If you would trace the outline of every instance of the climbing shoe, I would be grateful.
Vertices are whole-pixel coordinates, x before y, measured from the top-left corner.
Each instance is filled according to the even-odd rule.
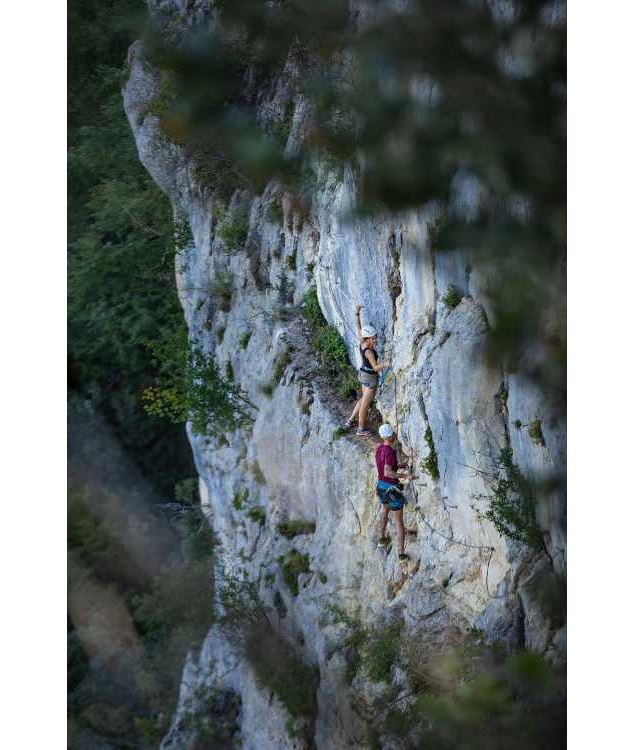
[[[380,537],[378,541],[378,547],[383,548],[388,547],[390,543],[390,537],[386,536],[382,537]]]
[[[344,432],[348,432],[353,427],[354,423],[354,421],[347,421],[339,428]]]
[[[408,554],[402,553],[403,554],[399,554],[398,559],[399,563],[402,564],[407,564],[410,558]]]
[[[358,428],[356,432],[357,437],[358,436],[367,437],[372,437],[372,434],[370,430]]]

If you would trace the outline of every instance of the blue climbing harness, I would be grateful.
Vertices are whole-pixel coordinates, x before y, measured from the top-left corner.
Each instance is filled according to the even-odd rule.
[[[395,511],[400,510],[405,506],[406,500],[401,491],[402,485],[388,483],[382,480],[378,480],[376,486],[377,494],[382,504],[388,504],[391,510]]]

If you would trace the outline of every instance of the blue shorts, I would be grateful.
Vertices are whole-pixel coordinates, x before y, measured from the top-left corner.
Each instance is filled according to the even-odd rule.
[[[376,491],[381,503],[384,505],[389,505],[390,510],[397,511],[402,509],[406,505],[406,500],[401,491],[403,489],[403,485],[399,484],[391,484],[378,479],[376,486]]]

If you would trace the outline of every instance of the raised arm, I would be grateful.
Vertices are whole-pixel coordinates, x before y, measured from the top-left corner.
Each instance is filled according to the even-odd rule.
[[[361,323],[361,317],[360,312],[362,308],[362,305],[357,305],[355,314],[357,331],[360,342],[362,340]]]

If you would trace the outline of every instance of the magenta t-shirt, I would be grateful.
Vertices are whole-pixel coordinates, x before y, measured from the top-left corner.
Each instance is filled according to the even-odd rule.
[[[392,484],[397,484],[398,480],[384,475],[384,467],[387,465],[396,471],[398,466],[397,457],[393,448],[390,445],[382,444],[377,447],[375,457],[379,480]]]

